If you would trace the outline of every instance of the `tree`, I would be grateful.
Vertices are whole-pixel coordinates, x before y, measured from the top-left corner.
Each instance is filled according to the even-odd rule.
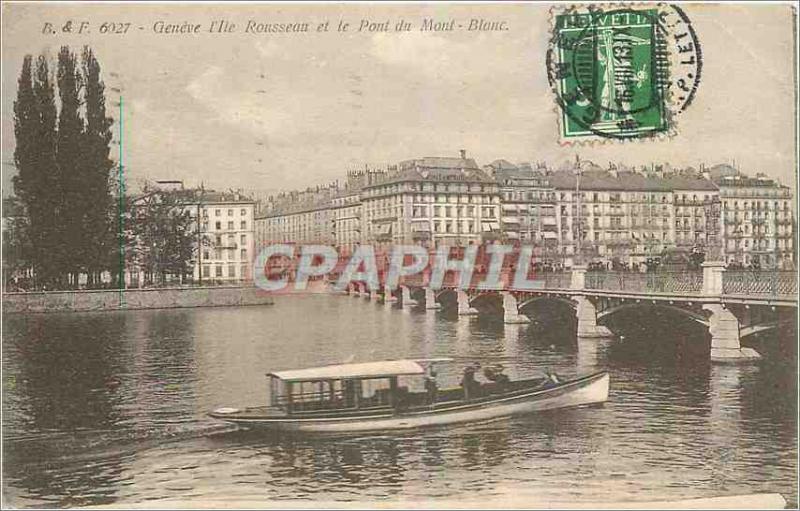
[[[6,286],[6,290],[26,289],[30,287],[29,274],[32,263],[31,257],[32,253],[29,235],[29,218],[24,211],[24,207],[16,196],[3,200],[3,214],[4,218],[2,248],[3,280]]]
[[[28,220],[25,226],[29,260],[39,287],[55,285],[61,270],[60,263],[61,196],[59,170],[56,161],[56,109],[54,88],[50,78],[48,60],[45,55],[39,56],[33,69],[33,58],[29,55],[24,58],[18,85],[17,99],[14,104],[14,118],[16,145],[14,155],[14,161],[18,172],[13,181],[15,192],[28,216]]]
[[[139,267],[144,274],[146,283],[165,283],[168,276],[181,278],[191,272],[191,264],[197,249],[197,227],[184,196],[178,192],[166,192],[145,186],[143,195],[132,202],[130,218],[130,245],[127,250],[131,264]]]
[[[117,206],[111,193],[110,173],[115,163],[109,158],[113,119],[106,115],[105,100],[105,86],[100,77],[100,67],[91,49],[85,45],[82,57],[82,73],[85,86],[84,98],[86,118],[83,146],[84,192],[87,197],[85,214],[81,228],[88,235],[85,239],[85,260],[83,264],[87,269],[89,285],[99,281],[101,271],[115,269],[119,242],[116,235]]]
[[[84,124],[80,114],[81,101],[80,94],[82,79],[78,69],[76,56],[64,45],[58,55],[57,81],[61,108],[58,119],[58,131],[56,153],[63,193],[61,208],[64,224],[62,235],[63,258],[62,263],[70,285],[76,285],[79,273],[86,270],[86,262],[91,256],[88,245],[89,235],[84,228],[84,222],[92,195],[86,192],[90,189],[87,171],[83,161]]]
[[[49,60],[45,54],[35,60],[29,55],[24,58],[18,85],[17,99],[14,104],[14,120],[16,143],[14,159],[18,172],[13,181],[15,192],[28,216],[25,226],[29,260],[39,287],[60,287],[77,284],[81,273],[88,273],[90,285],[98,281],[102,271],[112,268],[112,259],[119,249],[115,234],[116,217],[110,175],[114,162],[109,159],[112,119],[106,116],[104,86],[100,76],[100,66],[90,49],[85,46],[80,67],[76,56],[64,45],[58,54],[56,79],[61,110],[57,110]]]

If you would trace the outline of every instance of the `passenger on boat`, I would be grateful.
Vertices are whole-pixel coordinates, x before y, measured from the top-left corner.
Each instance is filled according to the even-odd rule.
[[[503,365],[498,364],[493,366],[487,366],[484,370],[484,375],[488,380],[494,384],[496,391],[503,392],[510,382],[510,378],[505,374],[503,373],[504,369]]]
[[[427,394],[428,403],[432,405],[436,403],[438,399],[438,384],[436,380],[437,373],[432,367],[425,379],[424,383]]]
[[[560,385],[561,381],[557,374],[553,371],[548,368],[545,372],[547,379],[546,383],[547,387],[554,387]]]
[[[464,370],[461,385],[464,390],[464,399],[468,400],[479,396],[480,390],[480,383],[475,378],[475,374],[480,368],[480,363],[476,363],[475,365],[467,366]]]

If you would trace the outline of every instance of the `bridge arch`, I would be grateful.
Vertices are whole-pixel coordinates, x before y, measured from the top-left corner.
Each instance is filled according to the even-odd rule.
[[[555,301],[567,305],[573,309],[577,309],[577,304],[573,301],[568,298],[560,296],[550,295],[541,295],[528,298],[520,301],[517,309],[521,312],[524,308],[536,302],[543,301]]]
[[[499,292],[491,290],[483,290],[485,291],[480,291],[476,294],[469,297],[469,306],[473,307],[482,313],[487,313],[498,312],[502,313],[503,309],[503,297]]]
[[[654,303],[650,302],[646,303],[633,303],[625,302],[621,304],[604,310],[597,313],[597,321],[624,310],[646,307],[653,307],[675,311],[704,326],[709,326],[709,321],[703,314],[676,306],[663,303]]]
[[[491,290],[486,291],[481,291],[474,295],[470,297],[470,304],[471,306],[481,301],[484,301],[488,299],[496,299],[502,301],[502,297],[499,292]]]
[[[776,321],[774,322],[758,324],[740,328],[739,335],[740,339],[757,334],[768,331],[776,330],[783,325]]]

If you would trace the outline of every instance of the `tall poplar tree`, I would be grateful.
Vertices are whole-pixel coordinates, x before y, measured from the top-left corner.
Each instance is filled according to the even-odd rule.
[[[33,88],[33,82],[32,55],[25,55],[18,83],[17,99],[14,103],[14,128],[16,143],[14,154],[14,163],[19,172],[12,180],[16,196],[16,200],[22,202],[23,206],[35,198],[37,189],[34,185],[37,175],[36,137],[38,122],[36,99]],[[29,221],[26,226],[17,228],[11,226],[4,232],[3,247],[3,261],[4,268],[14,265],[17,260],[28,260],[31,264],[38,263],[34,259],[33,247],[28,243],[22,243],[21,239],[29,239]],[[6,273],[7,278],[12,275]]]
[[[57,82],[61,108],[58,119],[58,131],[56,153],[63,193],[62,210],[64,225],[61,238],[63,269],[68,278],[68,285],[76,285],[79,273],[87,270],[85,263],[90,255],[88,243],[89,234],[82,228],[88,207],[87,184],[87,173],[83,161],[84,124],[80,114],[81,103],[80,94],[82,79],[78,67],[76,57],[67,46],[63,46],[58,56]]]
[[[90,284],[98,282],[102,270],[115,270],[120,242],[116,238],[116,226],[117,216],[122,213],[117,211],[117,206],[112,196],[110,175],[114,162],[109,158],[110,144],[112,137],[111,128],[114,120],[106,115],[105,96],[105,86],[101,78],[100,66],[91,49],[85,45],[82,56],[82,71],[84,87],[84,98],[86,122],[84,134],[83,154],[86,200],[87,207],[82,227],[87,236],[85,243],[85,264]]]
[[[35,274],[37,287],[52,287],[56,285],[60,271],[60,214],[61,192],[59,171],[56,161],[56,124],[57,114],[54,90],[47,57],[41,54],[36,61],[34,70],[32,56],[25,57],[18,85],[18,93],[14,108],[14,116],[16,143],[14,158],[18,172],[13,181],[15,192],[21,201],[29,219],[26,226],[29,251],[28,257]]]

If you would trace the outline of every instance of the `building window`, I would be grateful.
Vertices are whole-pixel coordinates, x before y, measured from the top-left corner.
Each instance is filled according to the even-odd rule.
[[[246,216],[247,214],[247,210],[245,209],[241,209],[240,211],[240,215],[242,216]]]
[[[204,217],[208,217],[208,211],[205,207],[202,211],[203,211],[202,216]]]
[[[221,216],[221,210],[219,209],[215,209],[215,216]]]
[[[215,238],[215,245],[218,246],[222,245],[222,239],[221,235],[216,235]]]
[[[240,250],[240,259],[243,260],[247,260],[247,249],[244,249],[244,248]]]
[[[240,223],[240,227],[242,230],[246,230],[247,228],[247,222],[245,221],[241,221]]]
[[[227,225],[228,230],[233,230],[234,228],[234,223],[233,221],[229,221]]]
[[[208,259],[210,258],[210,254],[209,251],[205,250],[203,252],[203,257],[204,259]]]
[[[210,267],[208,266],[203,266],[202,272],[202,276],[205,277],[210,277]]]
[[[235,278],[236,276],[236,267],[233,265],[229,265],[228,268],[228,277],[231,278]]]
[[[220,265],[216,265],[215,268],[215,276],[218,277],[222,277],[223,275],[223,267]]]
[[[243,245],[245,245],[247,241],[247,236],[246,234],[242,234],[241,236],[240,234],[240,243]]]
[[[234,210],[232,209],[228,209],[227,211],[227,215],[229,216],[233,216],[234,214]]]
[[[216,230],[221,230],[221,222],[216,220],[215,225]]]

